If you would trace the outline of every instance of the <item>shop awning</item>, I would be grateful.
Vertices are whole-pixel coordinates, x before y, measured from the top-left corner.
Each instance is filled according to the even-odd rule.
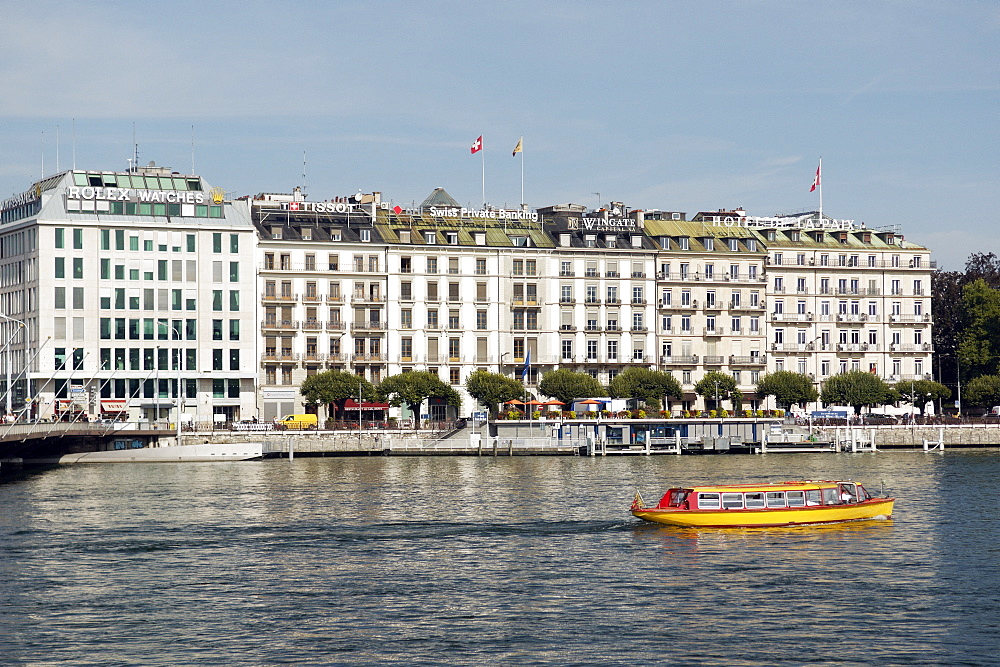
[[[384,410],[390,407],[388,403],[368,403],[362,402],[360,406],[360,410]],[[348,398],[345,402],[344,409],[355,410],[359,409],[358,402]]]
[[[127,400],[101,400],[101,411],[113,413],[126,411],[127,407]]]

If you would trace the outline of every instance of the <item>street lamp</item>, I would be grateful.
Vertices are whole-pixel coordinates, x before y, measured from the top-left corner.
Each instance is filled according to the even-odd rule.
[[[503,374],[503,369],[502,371],[503,362],[504,358],[510,354],[510,352],[503,352],[500,356],[500,357],[498,365],[498,374],[504,375]]]
[[[3,348],[5,355],[6,393],[5,406],[6,410],[5,415],[12,414],[11,359],[12,356],[10,346],[14,339],[26,325],[23,321],[1,314],[0,317],[5,321],[14,323],[18,325],[6,342]]]

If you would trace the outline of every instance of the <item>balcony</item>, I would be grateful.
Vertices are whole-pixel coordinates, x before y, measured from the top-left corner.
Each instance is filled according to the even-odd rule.
[[[605,330],[610,333],[618,333],[622,332],[622,327],[617,324],[608,323]]]
[[[731,355],[729,359],[729,365],[734,366],[766,366],[766,359],[765,355],[739,356]]]
[[[261,296],[261,303],[267,305],[290,305],[298,302],[298,294],[282,294],[266,293]]]
[[[304,363],[315,362],[322,362],[326,361],[327,355],[324,353],[311,352],[307,352],[302,355],[302,360]]]
[[[771,313],[770,316],[771,321],[778,322],[809,322],[813,321],[813,317],[812,313]]]
[[[606,304],[611,305],[617,305],[621,304],[621,300],[618,298],[614,297],[610,297],[606,299]]]
[[[718,327],[705,327],[703,331],[703,336],[720,336],[725,335],[725,328],[720,326]]]
[[[870,317],[866,314],[859,314],[861,313],[849,314],[842,313],[837,315],[837,322],[867,322]]]
[[[660,365],[697,365],[698,361],[698,355],[687,355],[685,356],[660,356]]]
[[[642,306],[646,305],[646,300],[642,298],[634,298],[630,301],[632,305],[642,305]]]
[[[324,300],[324,296],[316,294],[303,294],[302,299],[303,303],[322,303]]]
[[[387,326],[385,322],[377,321],[369,321],[365,322],[352,322],[351,327],[351,331],[372,331],[381,332],[386,330]]]
[[[589,324],[585,326],[584,330],[588,332],[600,332],[604,329],[599,325],[593,324]]]
[[[340,304],[345,302],[345,297],[341,294],[331,294],[326,297],[327,303],[332,304]]]
[[[356,363],[361,362],[371,363],[374,362],[387,362],[387,355],[383,353],[353,353],[351,356],[351,360]]]
[[[619,278],[620,276],[619,272],[617,271],[606,271],[605,273],[605,277],[608,278]]]
[[[851,344],[843,343],[839,343],[836,347],[837,351],[846,352],[859,352],[868,351],[869,347],[868,343],[855,343]]]
[[[648,328],[644,326],[635,326],[631,327],[631,332],[636,333],[644,333],[648,332]]]
[[[725,357],[721,356],[704,356],[703,361],[704,365],[723,365],[725,362]]]
[[[578,328],[574,325],[570,324],[561,324],[559,328],[560,331],[576,331],[577,329]]]
[[[813,351],[815,346],[811,343],[773,343],[771,346],[772,351],[796,352]]]
[[[327,355],[327,365],[330,366],[340,365],[345,363],[349,360],[350,356],[346,353],[332,353]]]
[[[299,322],[295,320],[287,320],[265,319],[261,324],[261,329],[264,330],[289,331],[296,331],[299,327]]]
[[[371,294],[367,295],[359,294],[352,295],[351,304],[380,304],[386,302],[386,297],[378,294]]]
[[[474,363],[479,364],[487,364],[494,363],[494,358],[490,355],[475,355],[474,359]]]
[[[650,363],[649,357],[644,355],[638,356],[633,355],[633,356],[624,360],[624,361],[628,363],[639,364],[646,364]]]
[[[591,305],[598,305],[602,302],[599,298],[593,297],[588,297],[585,299],[585,303]]]
[[[575,303],[575,298],[571,296],[561,296],[559,302],[562,304],[571,304]]]
[[[889,316],[889,323],[927,323],[931,322],[931,316],[928,314],[920,314],[922,315],[909,314],[905,315],[901,314],[894,314]]]
[[[296,363],[299,359],[299,354],[285,351],[287,352],[266,352],[261,354],[261,361],[267,363]]]
[[[559,275],[561,277],[575,277],[575,272],[571,270],[560,270]]]
[[[306,320],[301,323],[302,330],[307,331],[320,331],[324,330],[324,322],[317,320]]]
[[[326,322],[326,330],[336,332],[345,330],[345,323],[340,320],[335,320]]]
[[[642,279],[646,278],[646,273],[641,271],[633,271],[630,276],[634,279]]]
[[[535,307],[539,305],[537,298],[514,297],[511,301],[511,306],[516,306]],[[460,301],[457,297],[454,299],[449,299],[449,301]]]

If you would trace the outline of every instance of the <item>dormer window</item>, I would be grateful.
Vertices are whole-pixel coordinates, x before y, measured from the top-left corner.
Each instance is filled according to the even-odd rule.
[[[342,241],[342,230],[339,228],[331,228],[330,233],[330,237],[331,241]]]
[[[738,239],[728,239],[728,247],[731,252],[738,252],[739,248],[739,244]]]
[[[703,244],[706,251],[714,251],[714,238],[707,237],[703,239]]]
[[[399,230],[399,237],[400,243],[404,243],[408,244],[411,243],[411,230]]]
[[[279,240],[283,238],[283,231],[282,227],[276,227],[271,227],[271,238],[274,239],[279,239]]]
[[[596,235],[584,235],[584,243],[585,247],[592,248],[596,246]]]
[[[684,250],[690,250],[690,245],[688,237],[678,237],[678,243],[679,249]]]
[[[512,236],[511,239],[512,244],[516,247],[528,247],[528,237],[524,236]]]
[[[427,231],[424,235],[425,239],[425,243],[431,245],[437,243],[437,239],[436,232],[432,231]]]
[[[631,238],[631,243],[633,248],[642,248],[642,237],[638,235],[632,235]]]
[[[473,237],[475,244],[479,246],[486,246],[486,232],[474,232]]]
[[[571,245],[571,235],[567,233],[561,233],[559,237],[560,246],[567,247]]]
[[[307,227],[301,229],[301,236],[302,240],[312,240],[312,229]]]
[[[766,230],[765,233],[765,238],[769,241],[774,242],[772,241],[776,241],[776,231],[774,230]]]
[[[746,239],[745,243],[748,251],[753,252],[757,252],[757,239]]]
[[[661,237],[659,241],[660,245],[663,250],[670,250],[670,237]]]
[[[458,245],[458,232],[446,232],[447,243],[451,245]]]
[[[800,233],[798,230],[794,230],[790,232],[790,240],[794,242],[799,242],[800,240]]]
[[[363,242],[370,242],[371,238],[371,229],[360,229],[360,240]]]
[[[612,235],[605,235],[605,243],[606,247],[611,248],[616,248],[616,236]]]

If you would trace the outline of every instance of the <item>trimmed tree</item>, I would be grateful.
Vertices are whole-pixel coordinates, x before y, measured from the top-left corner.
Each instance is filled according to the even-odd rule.
[[[480,369],[470,374],[466,381],[465,386],[469,394],[487,407],[491,416],[495,418],[499,409],[499,405],[507,401],[524,396],[525,389],[522,383],[510,377]]]
[[[613,379],[609,385],[609,390],[612,397],[638,399],[650,407],[659,408],[663,397],[671,396],[680,400],[683,396],[683,391],[680,384],[673,375],[668,372],[651,370],[644,368],[628,368]]]
[[[705,374],[701,380],[697,383],[694,388],[697,393],[707,399],[711,398],[715,403],[715,409],[718,410],[722,400],[730,400],[738,389],[734,378],[730,375],[716,371],[712,371]]]
[[[568,406],[575,400],[586,397],[599,396],[604,393],[604,388],[596,379],[585,373],[574,372],[567,369],[558,369],[544,374],[538,384],[538,389],[541,394],[554,398],[564,403]]]
[[[770,373],[760,378],[756,390],[758,397],[774,396],[777,405],[781,408],[787,409],[794,404],[804,404],[818,400],[818,393],[809,377],[804,374],[783,370]]]
[[[349,399],[356,399],[360,396],[362,400],[373,400],[377,396],[372,384],[362,377],[343,371],[326,371],[307,378],[300,384],[300,393],[304,398],[307,405],[324,405],[327,412],[327,418],[331,418],[329,407],[332,403],[336,405],[336,411],[343,415],[345,402]]]
[[[951,395],[951,391],[944,384],[929,380],[917,380],[915,381],[906,381],[897,383],[894,388],[899,395],[901,400],[906,400],[916,407],[918,404],[922,406],[921,413],[923,413],[927,402],[931,401],[948,399]]]
[[[898,393],[877,376],[867,372],[856,370],[832,376],[825,381],[821,396],[823,403],[830,404],[849,405],[854,407],[857,414],[862,407],[895,402],[898,398]]]
[[[376,388],[378,395],[394,406],[406,405],[414,415],[414,422],[419,430],[419,407],[427,398],[438,398],[443,399],[450,405],[461,408],[461,399],[459,394],[436,375],[427,371],[411,371],[387,377],[378,384]]]
[[[963,401],[971,405],[980,406],[984,407],[989,406],[1000,405],[1000,375],[984,375],[971,379],[963,388]]]

